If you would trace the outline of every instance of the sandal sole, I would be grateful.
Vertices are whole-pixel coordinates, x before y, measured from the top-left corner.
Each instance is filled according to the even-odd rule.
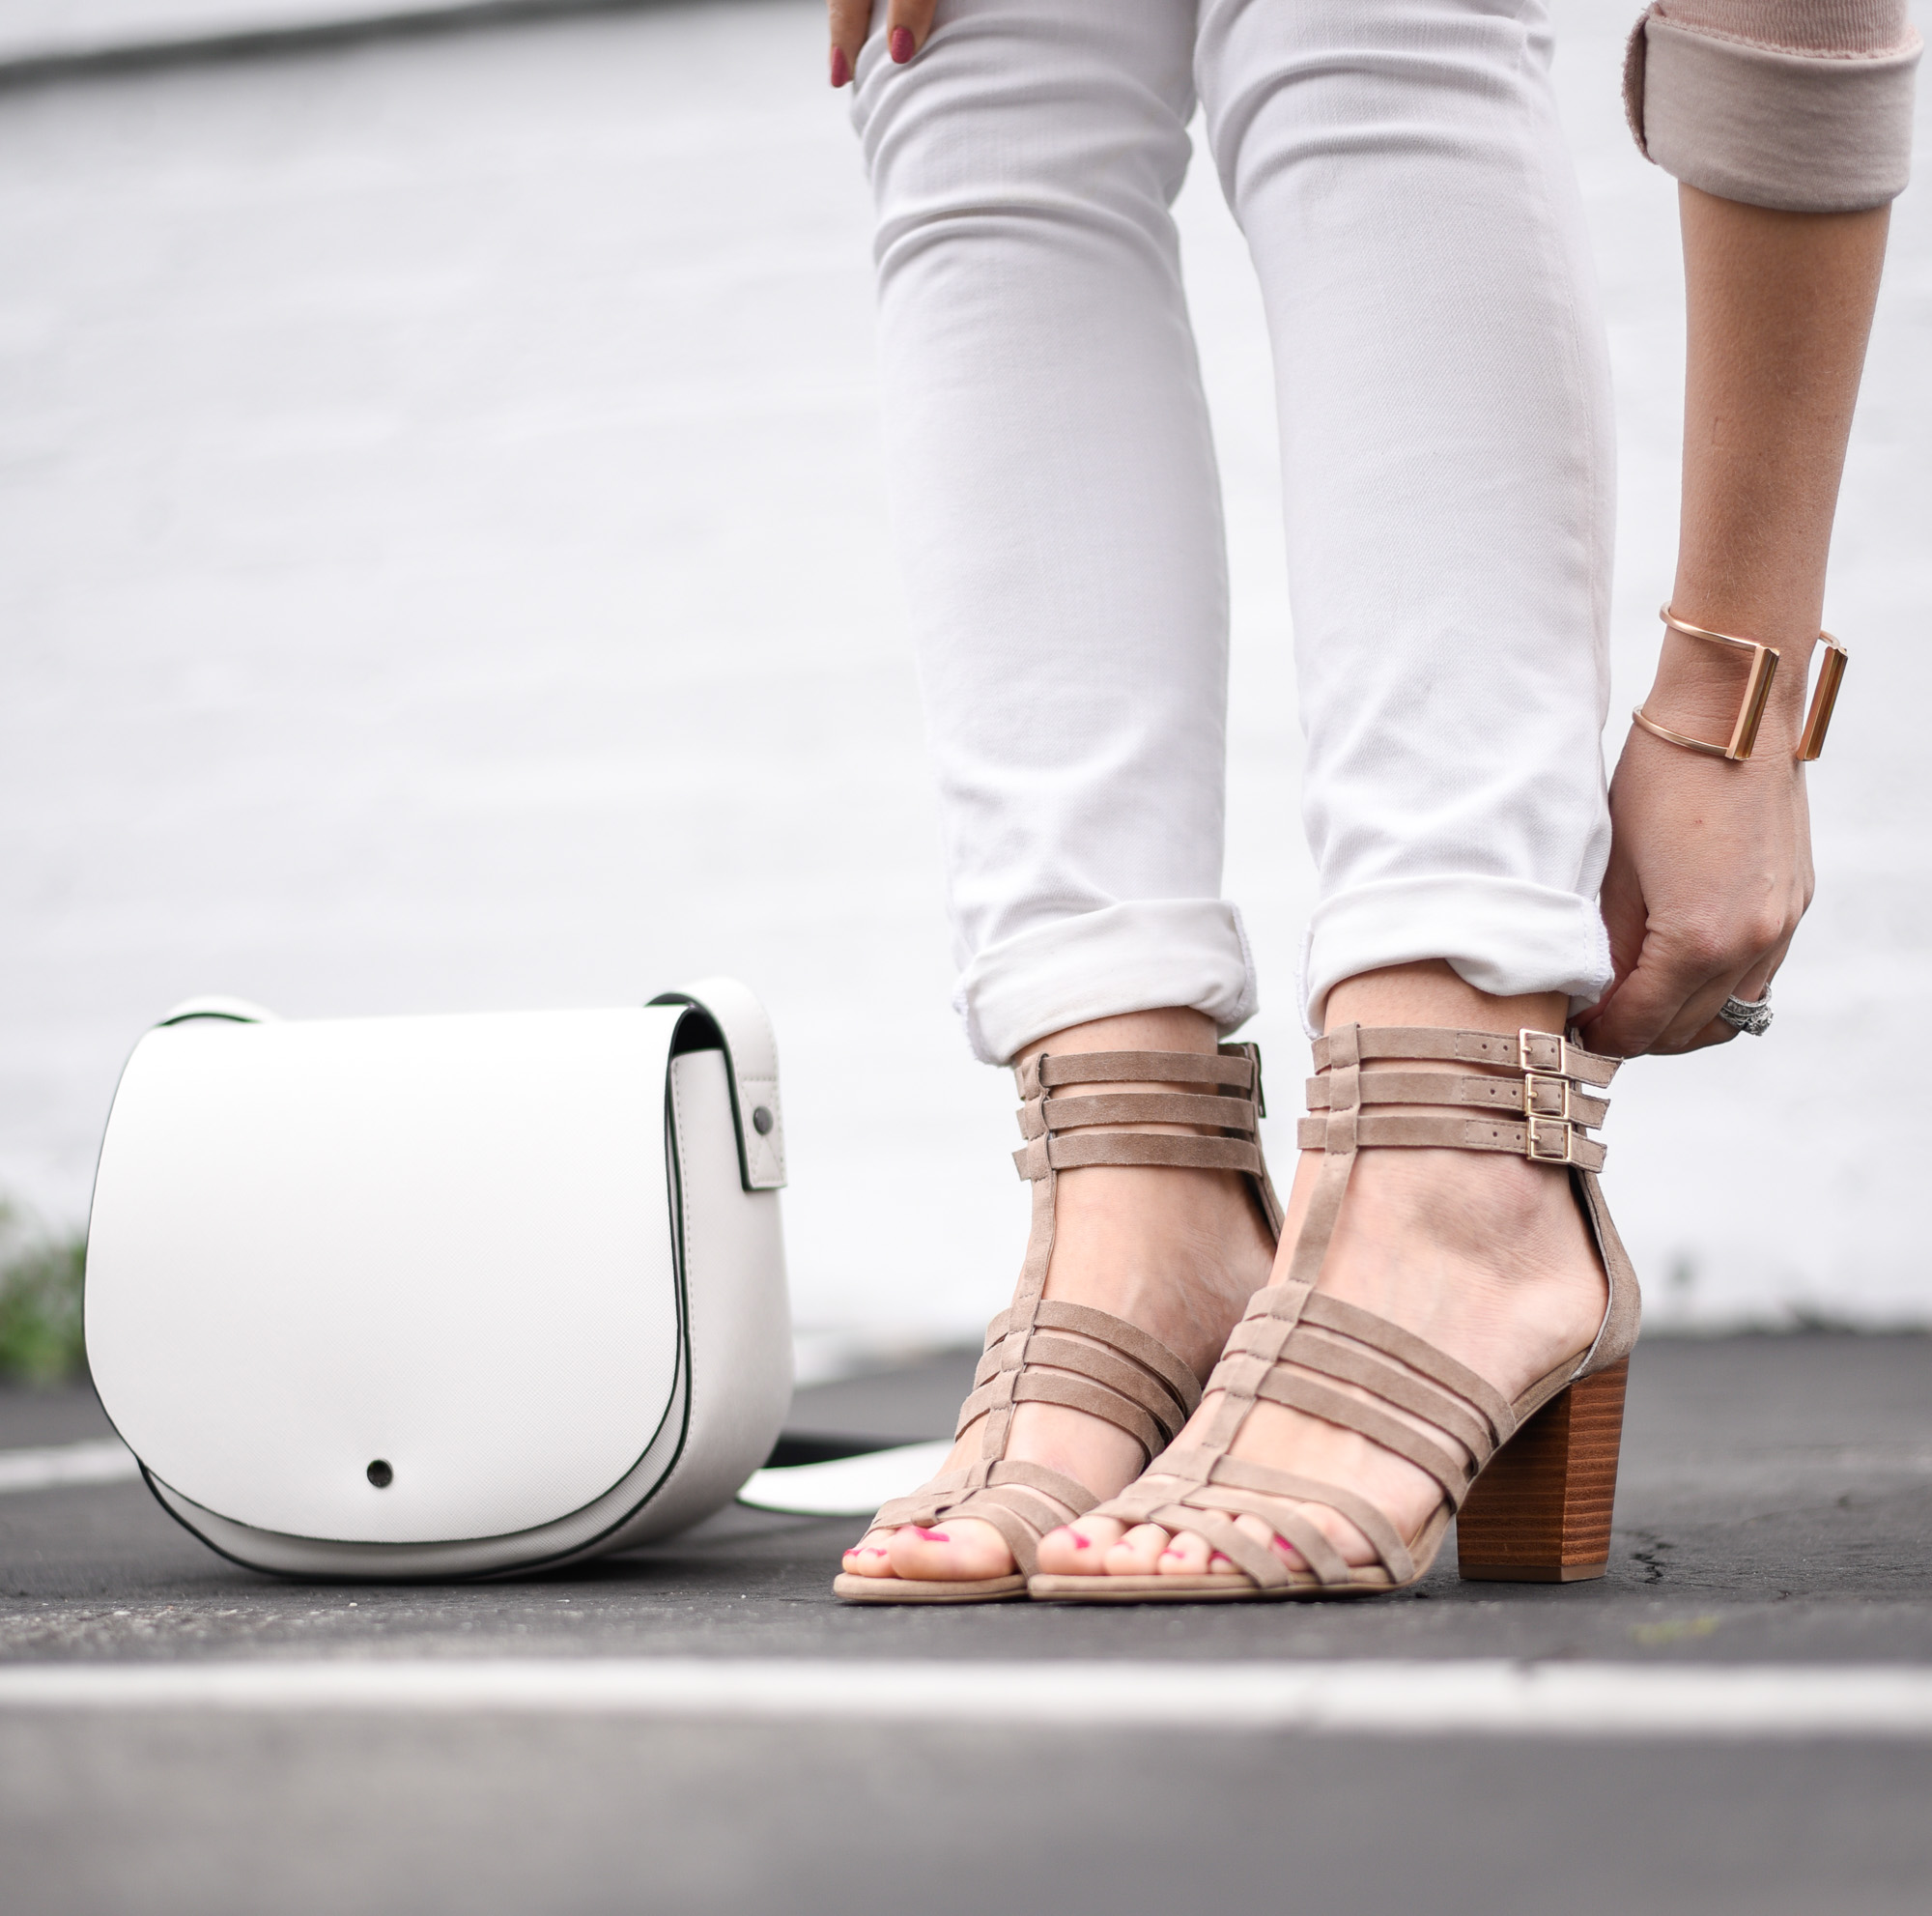
[[[863,1577],[842,1573],[834,1579],[833,1594],[845,1602],[877,1604],[965,1603],[999,1601],[1027,1595],[1027,1579],[1016,1573],[1001,1578],[978,1580],[916,1580]]]
[[[1387,1594],[1399,1587],[1383,1575],[1380,1581],[1352,1581],[1346,1585],[1324,1587],[1308,1573],[1292,1573],[1293,1581],[1287,1586],[1264,1587],[1237,1574],[1121,1576],[1035,1576],[1029,1583],[1029,1598],[1040,1602],[1111,1603],[1313,1600],[1356,1594]]]

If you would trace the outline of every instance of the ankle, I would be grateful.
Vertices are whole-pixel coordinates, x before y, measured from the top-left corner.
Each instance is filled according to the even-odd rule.
[[[1559,991],[1497,997],[1484,992],[1463,979],[1446,961],[1437,959],[1382,968],[1340,982],[1329,990],[1324,1003],[1323,1023],[1327,1031],[1351,1022],[1369,1026],[1430,1026],[1511,1033],[1523,1029],[1561,1033],[1568,1020],[1568,999]]]
[[[1357,1199],[1337,1246],[1345,1255],[1351,1244],[1368,1237],[1391,1249],[1426,1238],[1441,1255],[1504,1273],[1543,1270],[1556,1246],[1583,1239],[1584,1224],[1569,1185],[1569,1171],[1498,1155],[1486,1158],[1450,1151],[1376,1151],[1363,1154],[1353,1177]]]
[[[1086,1304],[1124,1317],[1157,1336],[1202,1378],[1211,1367],[1242,1304],[1266,1279],[1275,1243],[1266,1211],[1246,1171],[1183,1161],[1129,1144],[1122,1162],[1093,1161],[1107,1137],[1228,1139],[1236,1151],[1252,1150],[1255,1130],[1249,1059],[1220,1058],[1216,1025],[1199,1011],[1171,1008],[1093,1020],[1048,1036],[1025,1049],[1016,1065],[1023,1100],[1022,1130],[1044,1134],[1055,1153],[1053,1239],[1043,1292],[1052,1301]],[[1111,1064],[1070,1062],[1098,1053],[1140,1053],[1116,1067],[1128,1074],[1117,1083],[1086,1075]],[[1161,1069],[1149,1055],[1172,1054],[1179,1077],[1170,1082],[1132,1074]],[[1191,1065],[1194,1057],[1215,1059],[1211,1071]]]
[[[1066,1027],[1028,1044],[1011,1061],[1015,1068],[1037,1053],[1085,1053],[1115,1050],[1214,1052],[1218,1043],[1217,1026],[1204,1014],[1187,1008],[1166,1008],[1106,1016]]]

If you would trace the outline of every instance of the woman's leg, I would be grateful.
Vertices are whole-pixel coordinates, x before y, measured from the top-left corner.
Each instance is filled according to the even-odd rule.
[[[894,536],[905,575],[937,778],[963,1009],[979,1055],[1004,1064],[1036,1037],[1100,1015],[1190,1005],[1229,1028],[1252,1010],[1253,986],[1234,913],[1221,900],[1227,625],[1224,546],[1217,477],[1169,209],[1188,164],[1195,10],[1190,0],[954,0],[915,64],[894,67],[875,33],[860,58],[854,111],[877,198],[881,368]]]
[[[1302,723],[1309,741],[1303,815],[1321,881],[1303,980],[1311,1009],[1340,980],[1392,963],[1439,958],[1492,995],[1560,989],[1588,1005],[1609,982],[1609,951],[1595,900],[1609,846],[1601,736],[1605,714],[1614,469],[1607,360],[1579,203],[1548,82],[1548,27],[1542,0],[1204,0],[1199,71],[1216,164],[1255,259],[1273,341]]]
[[[1551,1030],[1608,984],[1608,951],[1595,901],[1608,845],[1602,759],[1612,472],[1607,375],[1577,198],[1547,82],[1548,28],[1539,0],[1204,0],[1199,71],[1217,165],[1257,262],[1274,344],[1303,723],[1309,743],[1304,815],[1321,883],[1304,978],[1312,1012],[1329,1022]],[[1463,1152],[1364,1152],[1327,1255],[1321,1286],[1419,1332],[1512,1394],[1592,1340],[1605,1287],[1563,1170]],[[1260,1404],[1244,1423],[1235,1453],[1360,1488],[1410,1532],[1441,1494],[1422,1472],[1369,1441],[1281,1405]],[[1201,1538],[1090,1519],[1075,1528],[1116,1571],[1199,1570],[1208,1555]],[[1096,1557],[1063,1530],[1041,1552],[1042,1569],[1077,1573]],[[1309,1511],[1355,1563],[1373,1556],[1346,1519],[1319,1505]],[[1283,1242],[1292,1244],[1311,1183],[1303,1165]]]
[[[1001,1063],[1032,1048],[1207,1050],[1252,1009],[1254,987],[1237,919],[1220,898],[1226,679],[1226,586],[1217,480],[1169,210],[1187,165],[1195,22],[1194,0],[952,0],[916,63],[893,66],[876,30],[859,59],[855,112],[877,199],[882,367],[895,538],[907,580],[941,808],[964,1015],[978,1054]],[[1240,1179],[1229,1173],[1092,1166],[1062,1174],[1047,1296],[1116,1312],[1157,1335],[1205,1375],[1248,1292],[1266,1276],[1269,1240]],[[1081,1412],[1032,1402],[1017,1411],[1008,1451],[1111,1494],[1140,1468],[1134,1442]],[[845,1561],[851,1571],[933,1578],[995,1576],[1011,1567],[1004,1542],[985,1523],[948,1520],[942,1531],[872,1532]]]

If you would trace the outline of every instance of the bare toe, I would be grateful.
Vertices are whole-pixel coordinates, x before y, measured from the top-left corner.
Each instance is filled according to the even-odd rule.
[[[1109,1575],[1150,1575],[1155,1572],[1160,1552],[1169,1544],[1169,1533],[1158,1525],[1144,1524],[1127,1530],[1106,1555],[1104,1568]]]
[[[1089,1517],[1050,1531],[1042,1538],[1037,1559],[1041,1572],[1052,1575],[1101,1575],[1107,1552],[1121,1537],[1123,1526],[1112,1519]]]
[[[973,1518],[948,1518],[935,1528],[905,1526],[895,1532],[888,1549],[892,1571],[900,1577],[920,1581],[973,1581],[1009,1576],[1015,1571],[1012,1556],[1001,1533],[988,1524]]]
[[[1152,1567],[1156,1574],[1175,1575],[1200,1575],[1209,1570],[1211,1554],[1205,1539],[1195,1532],[1183,1531],[1174,1534],[1166,1543]]]
[[[1272,1548],[1291,1569],[1306,1569],[1300,1554],[1289,1543],[1277,1535],[1265,1522],[1257,1516],[1245,1513],[1236,1516],[1233,1520],[1236,1528],[1253,1540]],[[1216,1567],[1224,1566],[1229,1560],[1217,1555]]]
[[[888,1546],[892,1532],[885,1530],[873,1530],[844,1552],[841,1566],[846,1574],[874,1577],[888,1577],[894,1574],[889,1557]]]

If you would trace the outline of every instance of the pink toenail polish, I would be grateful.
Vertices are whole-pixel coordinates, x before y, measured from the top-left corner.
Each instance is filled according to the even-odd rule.
[[[945,1532],[915,1527],[917,1535],[923,1540],[930,1542],[947,1543],[951,1540],[949,1535]]]
[[[1092,1546],[1090,1539],[1076,1532],[1069,1532],[1074,1548],[1083,1550]]]

